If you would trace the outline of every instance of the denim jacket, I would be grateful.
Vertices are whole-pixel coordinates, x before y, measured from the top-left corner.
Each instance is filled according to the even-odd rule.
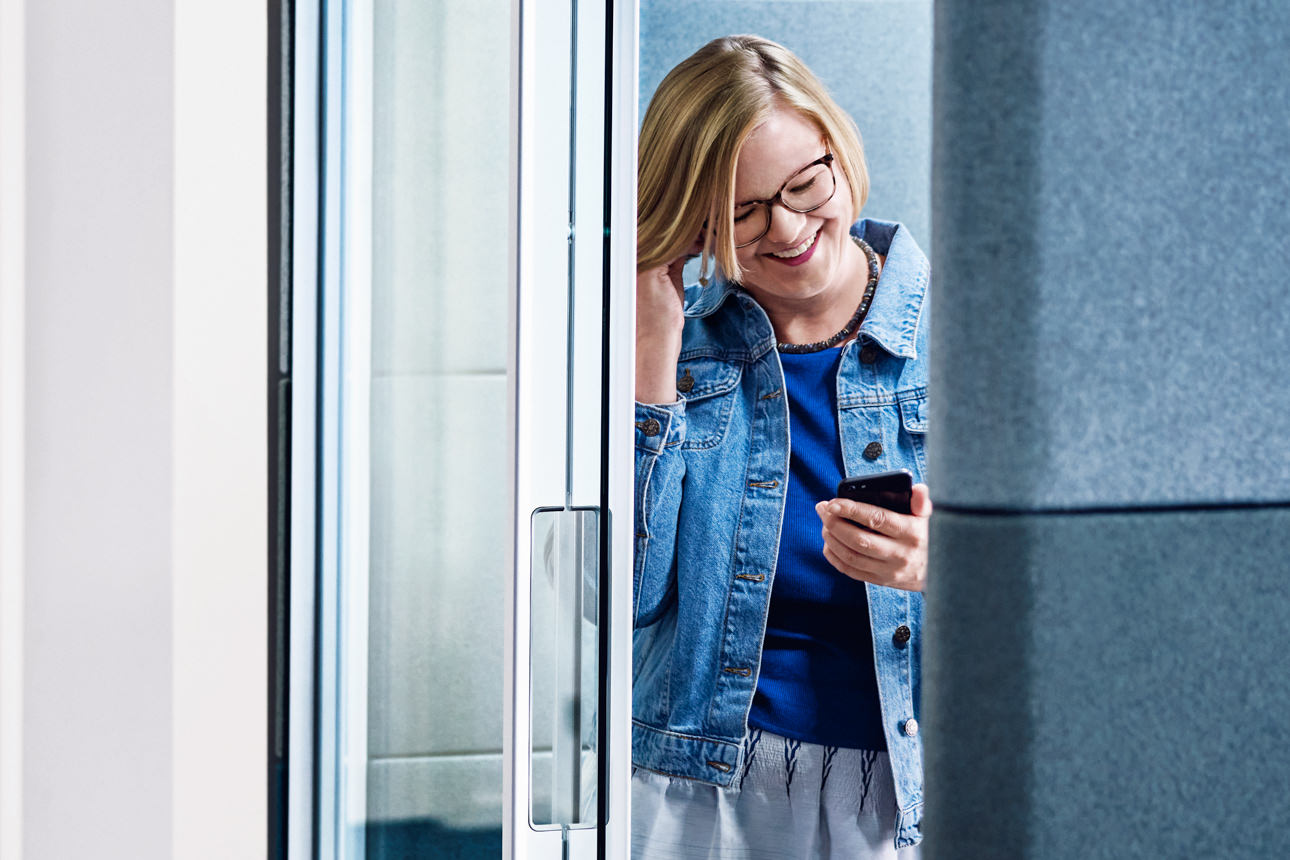
[[[789,413],[782,370],[769,317],[748,293],[720,280],[708,287],[687,289],[683,343],[678,365],[677,404],[636,405],[635,498],[633,764],[666,774],[731,786],[743,765],[743,739],[757,682],[789,473]],[[906,468],[925,481],[928,261],[904,226],[865,219],[851,228],[886,259],[872,304],[855,340],[843,347],[837,379],[838,418],[843,458],[848,476]],[[868,584],[867,591],[879,694],[898,807],[896,847],[919,842],[923,801],[922,751],[918,728],[923,607],[921,594]]]

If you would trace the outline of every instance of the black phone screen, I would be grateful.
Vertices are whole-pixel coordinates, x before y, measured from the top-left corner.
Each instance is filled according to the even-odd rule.
[[[848,478],[840,482],[837,489],[837,497],[843,498],[879,506],[898,513],[907,514],[911,513],[911,503],[913,479],[910,471],[902,470]]]

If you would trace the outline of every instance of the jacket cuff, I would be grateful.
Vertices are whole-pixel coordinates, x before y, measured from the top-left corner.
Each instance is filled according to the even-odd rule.
[[[685,404],[684,399],[672,404],[651,405],[635,402],[635,442],[637,449],[648,451],[657,454],[665,448],[684,442],[685,428]]]

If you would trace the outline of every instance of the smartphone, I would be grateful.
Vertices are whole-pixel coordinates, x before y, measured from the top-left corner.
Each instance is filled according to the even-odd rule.
[[[837,486],[837,497],[879,506],[898,513],[911,514],[913,475],[908,469],[898,470],[843,479]]]

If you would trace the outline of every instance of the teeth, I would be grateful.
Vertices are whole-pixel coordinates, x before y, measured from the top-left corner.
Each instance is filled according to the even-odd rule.
[[[806,252],[813,244],[818,234],[812,234],[810,237],[797,247],[781,252],[773,252],[772,255],[777,257],[786,259],[796,257]]]

